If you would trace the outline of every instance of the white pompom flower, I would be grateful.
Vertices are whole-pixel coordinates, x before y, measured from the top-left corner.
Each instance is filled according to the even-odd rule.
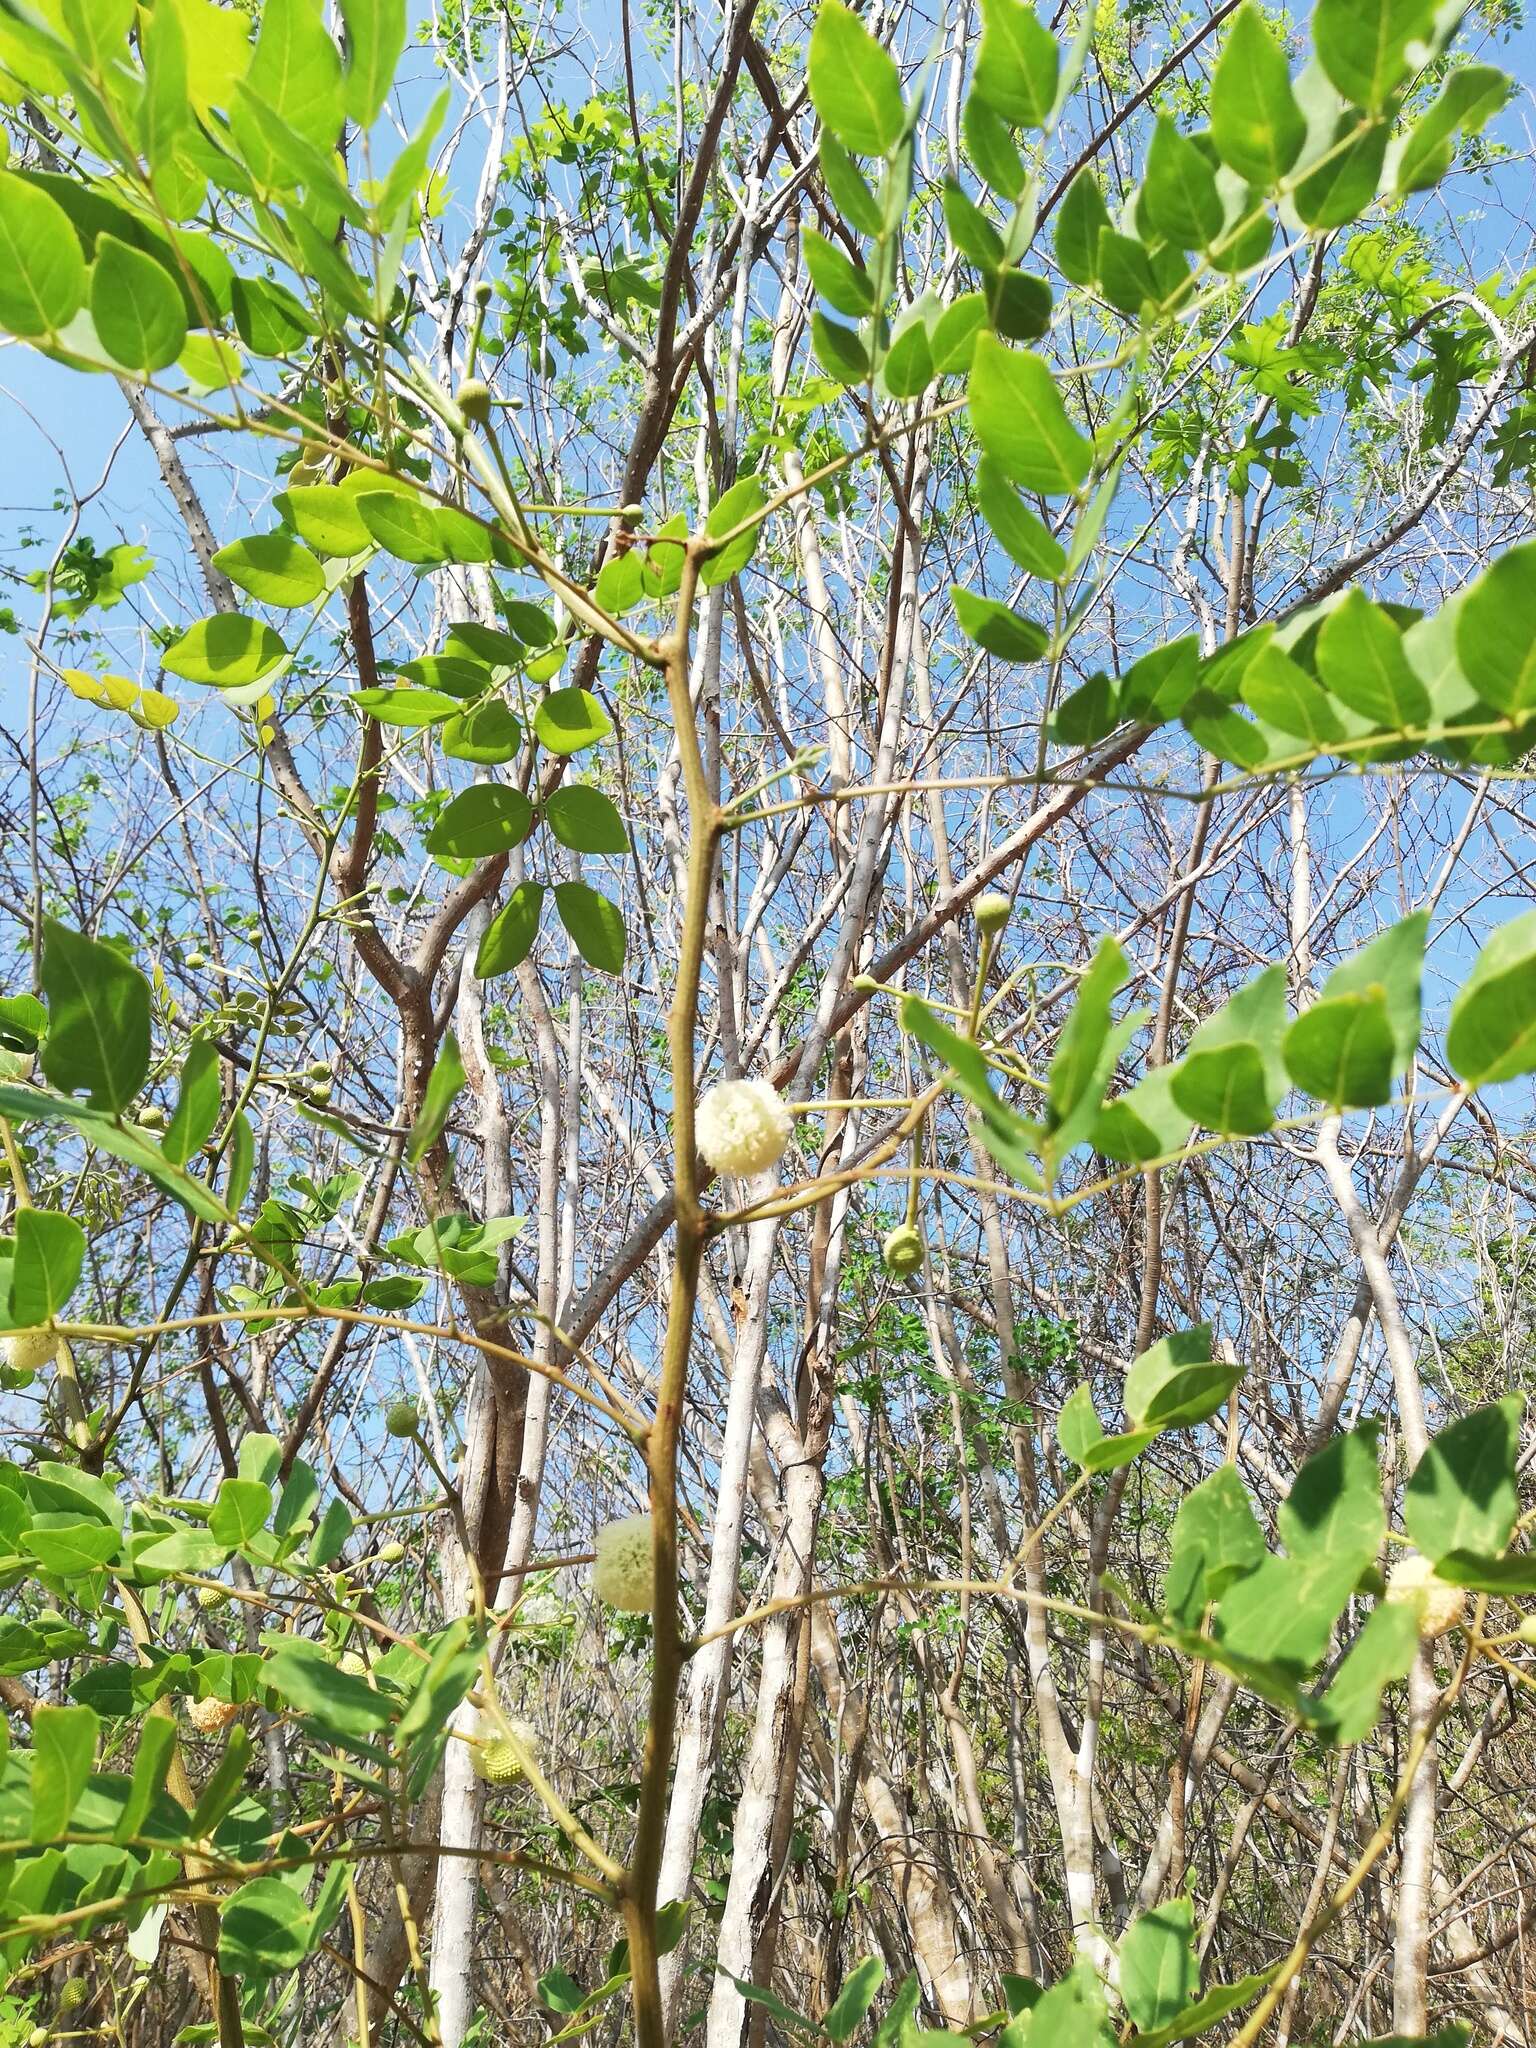
[[[236,1719],[239,1709],[235,1704],[210,1697],[189,1701],[186,1711],[188,1720],[199,1733],[206,1735],[216,1734]]]
[[[1465,1590],[1439,1578],[1429,1560],[1416,1552],[1402,1558],[1388,1573],[1386,1597],[1389,1603],[1411,1606],[1418,1610],[1420,1633],[1425,1640],[1433,1640],[1445,1634],[1463,1619],[1466,1601]]]
[[[597,1596],[620,1611],[638,1613],[651,1611],[655,1584],[652,1549],[652,1522],[649,1514],[638,1514],[610,1523],[598,1531],[595,1542],[596,1553],[592,1583]]]
[[[699,1150],[715,1171],[745,1177],[763,1172],[777,1164],[790,1142],[792,1119],[775,1087],[764,1079],[725,1081],[712,1087],[699,1102],[696,1115],[696,1133]]]
[[[14,1372],[35,1373],[53,1362],[57,1354],[58,1340],[52,1331],[41,1328],[10,1331],[0,1341],[4,1362]]]

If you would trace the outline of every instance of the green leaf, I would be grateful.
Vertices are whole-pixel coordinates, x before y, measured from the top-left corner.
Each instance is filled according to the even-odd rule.
[[[518,720],[500,699],[492,699],[452,718],[445,724],[439,741],[445,756],[487,764],[502,763],[515,758],[521,747],[522,733]]]
[[[1320,1701],[1315,1725],[1326,1740],[1338,1745],[1363,1741],[1375,1725],[1384,1688],[1389,1684],[1408,1675],[1419,1645],[1418,1616],[1403,1603],[1382,1602],[1373,1610]]]
[[[1457,611],[1456,652],[1467,679],[1479,697],[1507,714],[1523,713],[1536,704],[1536,541],[1508,550],[1474,582],[1461,601]]]
[[[1337,90],[1355,105],[1375,111],[1383,110],[1408,68],[1410,44],[1423,44],[1426,58],[1435,22],[1435,0],[1317,0],[1312,19],[1313,40],[1321,67]]]
[[[1489,1557],[1468,1551],[1451,1551],[1434,1561],[1435,1575],[1450,1584],[1507,1597],[1536,1593],[1536,1552],[1520,1552],[1501,1557]]]
[[[1059,577],[1066,565],[1066,551],[1021,497],[1004,470],[990,455],[982,456],[975,477],[978,506],[985,521],[1011,559],[1027,573],[1052,581]]]
[[[1031,352],[1009,349],[984,332],[978,338],[968,386],[972,423],[983,449],[1018,486],[1047,493],[1070,492],[1085,482],[1092,465],[1092,445],[1072,423],[1048,365]]]
[[[355,499],[357,511],[372,539],[399,560],[417,566],[438,566],[450,560],[449,545],[433,506],[397,491],[377,489],[361,491]]]
[[[1241,686],[1243,700],[1261,721],[1283,733],[1296,736],[1316,748],[1323,749],[1345,737],[1345,727],[1329,697],[1303,668],[1273,643],[1266,643],[1243,668]]]
[[[1374,1428],[1365,1428],[1339,1437],[1305,1463],[1279,1513],[1280,1530],[1290,1555],[1265,1558],[1257,1569],[1239,1580],[1221,1601],[1217,1615],[1217,1636],[1232,1653],[1301,1672],[1317,1662],[1327,1649],[1334,1624],[1364,1570],[1376,1558],[1385,1534]]]
[[[1403,1514],[1406,1530],[1423,1555],[1433,1563],[1450,1551],[1469,1551],[1485,1557],[1497,1556],[1510,1540],[1519,1510],[1516,1474],[1524,1396],[1517,1393],[1471,1412],[1434,1437],[1404,1490]]]
[[[1059,206],[1054,235],[1054,246],[1057,262],[1065,277],[1081,285],[1091,285],[1097,277],[1099,241],[1102,231],[1111,226],[1110,216],[1097,180],[1091,169],[1085,167],[1072,181]]]
[[[1109,2024],[1104,1989],[1093,1966],[1080,1960],[1072,1970],[1044,1993],[1029,2015],[1027,2040],[1036,2043],[1038,2048],[1111,2048],[1116,2036]]]
[[[176,1743],[176,1724],[168,1714],[145,1714],[140,1722],[129,1790],[113,1831],[115,1841],[126,1841],[140,1832],[162,1790]]]
[[[829,320],[819,310],[812,314],[812,341],[816,359],[833,379],[851,387],[868,381],[871,368],[870,352],[858,334],[838,322]]]
[[[162,655],[162,666],[169,672],[192,681],[224,688],[244,687],[262,679],[289,656],[284,640],[267,624],[236,613],[218,613],[189,627]]]
[[[1049,724],[1049,737],[1058,744],[1075,748],[1091,747],[1115,728],[1120,719],[1115,685],[1106,673],[1098,670],[1060,702]]]
[[[962,131],[972,164],[992,191],[1009,202],[1016,202],[1023,193],[1028,180],[1028,173],[1005,120],[978,94],[973,92],[966,101],[962,115]]]
[[[1256,1998],[1269,1984],[1274,1974],[1272,1970],[1246,1977],[1231,1985],[1214,1986],[1201,1998],[1174,2018],[1166,2027],[1138,2037],[1137,2048],[1171,2048],[1171,2044],[1201,2035],[1216,2021]]]
[[[224,1976],[261,1982],[297,1969],[309,1952],[311,1917],[303,1895],[288,1878],[258,1877],[242,1885],[223,1904],[219,1919],[218,1965]]]
[[[629,839],[621,817],[613,801],[600,791],[586,784],[564,784],[551,793],[545,807],[546,821],[558,842],[576,851],[594,854],[617,854],[628,851]]]
[[[767,502],[761,477],[753,475],[738,480],[711,508],[704,525],[705,537],[712,539],[727,534],[744,520],[750,520]],[[744,567],[754,553],[761,525],[753,523],[705,559],[700,568],[700,583],[706,587],[713,587],[727,581]],[[827,6],[837,4],[837,0],[824,0],[823,19]]]
[[[869,1956],[856,1963],[845,1979],[838,1996],[822,2019],[822,2030],[833,2043],[840,2043],[849,2039],[865,2016],[885,1976],[885,1965],[879,1957]]]
[[[1032,1156],[1044,1138],[1039,1128],[1013,1111],[995,1094],[985,1056],[973,1040],[963,1039],[945,1024],[918,998],[910,995],[902,1000],[901,1027],[931,1049],[951,1070],[959,1093],[981,1113],[981,1140],[995,1161],[1020,1177],[1028,1185],[1038,1189],[1043,1183]]]
[[[90,309],[97,336],[109,355],[125,368],[144,378],[176,361],[187,338],[181,293],[163,266],[148,255],[107,233],[98,237],[90,281]]]
[[[140,43],[143,56],[145,89],[140,116],[140,133],[144,154],[155,176],[157,191],[177,168],[176,146],[189,124],[192,115],[187,37],[178,7],[152,11],[140,28]]]
[[[262,535],[253,535],[220,548],[213,562],[230,580],[260,602],[277,607],[293,607],[310,604],[325,594],[326,577],[314,554],[281,530]]]
[[[1531,910],[1499,929],[1482,948],[1472,971],[1453,1002],[1445,1053],[1452,1070],[1478,1088],[1536,1071],[1536,912]]]
[[[978,338],[986,323],[987,314],[986,301],[980,292],[967,292],[952,302],[937,319],[929,337],[936,372],[941,375],[968,373],[971,367]]]
[[[1080,979],[1071,1012],[1062,1028],[1047,1076],[1048,1128],[1051,1157],[1058,1159],[1087,1138],[1118,1054],[1135,1026],[1132,1018],[1115,1025],[1111,1015],[1111,1001],[1129,977],[1129,962],[1115,939],[1101,937],[1089,966]]]
[[[1143,2033],[1167,2024],[1199,1994],[1199,1968],[1194,1949],[1193,1901],[1181,1895],[1135,1918],[1120,1941],[1118,1985],[1131,2021]]]
[[[936,372],[928,323],[936,301],[924,298],[908,307],[897,322],[879,372],[879,381],[886,394],[897,399],[919,396],[934,379]]]
[[[863,176],[846,151],[830,132],[824,130],[819,139],[818,154],[823,177],[829,195],[838,210],[855,229],[862,234],[878,236],[883,232],[883,220],[879,205]]]
[[[1402,634],[1386,612],[1355,588],[1326,617],[1318,637],[1316,657],[1321,679],[1334,696],[1374,723],[1398,731],[1426,726],[1431,716],[1430,698],[1403,652]]]
[[[946,179],[943,190],[943,207],[949,234],[956,247],[974,265],[986,274],[996,269],[1004,261],[1004,246],[1001,233],[953,177]]]
[[[1454,161],[1456,134],[1475,135],[1508,100],[1515,82],[1500,69],[1471,62],[1449,72],[1437,96],[1396,149],[1393,188],[1399,195],[1434,186]]]
[[[824,126],[849,150],[862,155],[886,155],[902,137],[906,120],[899,73],[893,59],[874,39],[842,0],[822,0],[809,45],[809,89],[815,109]]]
[[[733,1976],[731,1980],[742,1997],[749,2002],[761,2005],[777,2020],[792,2031],[815,2039],[821,2031],[815,2023],[789,2006],[773,1992]],[[836,4],[836,0],[829,0],[829,4]]]
[[[259,357],[282,357],[301,347],[318,329],[307,308],[285,287],[270,279],[235,277],[232,289],[232,305],[236,328],[246,348]]]
[[[319,0],[266,0],[260,16],[260,34],[243,84],[246,91],[307,141],[330,152],[335,147],[341,124],[343,101],[341,69],[336,47],[326,29]],[[265,147],[251,154],[250,167],[264,183],[277,181]],[[242,133],[242,146],[249,148],[249,134]]]
[[[394,1720],[394,1710],[388,1699],[362,1678],[340,1669],[323,1647],[302,1637],[285,1640],[268,1658],[265,1673],[267,1683],[281,1698],[314,1721],[330,1735],[346,1741],[364,1740]]]
[[[1241,1367],[1213,1362],[1210,1324],[1201,1324],[1188,1331],[1169,1334],[1136,1357],[1127,1373],[1123,1397],[1126,1415],[1133,1427],[1183,1427],[1202,1421],[1221,1408],[1241,1374]]]
[[[100,1726],[99,1717],[88,1707],[38,1705],[32,1720],[31,1803],[30,1840],[44,1842],[65,1832],[91,1772]]]
[[[1057,1437],[1063,1452],[1069,1460],[1091,1474],[1109,1471],[1129,1463],[1160,1434],[1155,1427],[1114,1435],[1106,1435],[1093,1404],[1090,1387],[1085,1383],[1078,1387],[1063,1405],[1057,1418]]]
[[[1059,71],[1059,52],[1055,39],[1041,24],[1028,0],[982,0],[982,33],[977,56],[973,90],[1010,122],[1031,127],[1044,127],[1054,111]]]
[[[969,639],[998,658],[1017,663],[1030,663],[1041,659],[1049,644],[1048,635],[1038,623],[1015,612],[1004,603],[953,584],[950,592],[959,624]]]
[[[1378,187],[1390,129],[1385,121],[1375,121],[1362,126],[1353,114],[1342,114],[1327,137],[1327,146],[1316,167],[1298,183],[1293,202],[1298,219],[1315,231],[1350,225],[1371,204]]]
[[[1192,691],[1184,703],[1181,715],[1184,726],[1201,747],[1219,759],[1229,761],[1246,770],[1260,769],[1269,757],[1270,746],[1263,732],[1214,690],[1200,687]]]
[[[616,905],[583,883],[574,880],[554,884],[556,907],[561,923],[588,965],[603,973],[618,974],[623,968],[626,951],[626,934],[622,914]]]
[[[414,1168],[436,1143],[445,1125],[453,1104],[465,1085],[466,1075],[456,1037],[450,1031],[444,1037],[425,1091],[421,1110],[411,1133],[406,1150],[407,1161]]]
[[[1285,968],[1277,963],[1249,982],[1220,1010],[1200,1025],[1172,1076],[1171,1089],[1176,1104],[1194,1120],[1225,1136],[1256,1136],[1269,1129],[1287,1081],[1280,1049],[1287,1023]]]
[[[1287,1072],[1296,1086],[1319,1102],[1336,1109],[1382,1106],[1391,1099],[1395,1047],[1385,1002],[1381,994],[1364,991],[1319,1000],[1297,1017],[1286,1033],[1283,1050]]]
[[[244,1777],[251,1757],[252,1743],[248,1731],[242,1726],[237,1725],[232,1728],[224,1750],[216,1766],[202,1788],[188,1826],[188,1833],[195,1840],[210,1833],[244,1796]]]
[[[1136,219],[1141,232],[1188,250],[1203,249],[1216,239],[1223,225],[1224,211],[1211,163],[1167,115],[1159,115],[1148,151]]]
[[[598,743],[613,731],[612,722],[596,698],[580,688],[565,688],[548,694],[539,703],[534,712],[534,727],[537,738],[547,751],[560,756],[570,756]]]
[[[324,556],[346,558],[370,551],[373,545],[372,536],[357,509],[357,495],[332,484],[291,486],[281,501],[302,538]]]
[[[346,31],[347,64],[344,76],[344,103],[347,116],[364,128],[371,124],[380,112],[389,93],[406,38],[407,14],[405,0],[341,0],[341,11]]]
[[[176,1165],[183,1165],[203,1147],[217,1126],[222,1106],[219,1054],[211,1040],[194,1038],[182,1068],[177,1105],[161,1143],[166,1158]]]
[[[533,825],[533,807],[521,791],[501,784],[476,784],[451,800],[427,834],[425,844],[429,853],[457,858],[481,858],[514,848],[526,838]]]
[[[1287,60],[1255,0],[1247,0],[1234,19],[1212,79],[1210,102],[1211,138],[1222,160],[1260,192],[1273,191],[1298,158],[1306,137],[1306,123],[1292,91]]]
[[[869,274],[819,232],[807,226],[802,228],[802,241],[806,264],[813,286],[821,297],[837,311],[858,319],[872,311],[875,304],[875,290]]]
[[[116,1113],[136,1097],[150,1066],[151,995],[147,980],[118,949],[75,933],[52,920],[45,920],[41,980],[51,1020],[40,1058],[47,1080],[66,1094],[84,1093],[94,1108]]]
[[[87,288],[85,260],[68,216],[52,198],[16,174],[0,170],[0,327],[26,340],[55,334],[68,325],[84,302]]]
[[[1049,286],[1043,278],[1006,266],[997,270],[989,277],[984,294],[992,324],[1000,335],[1013,340],[1034,340],[1044,335],[1050,328],[1053,301]]]
[[[1172,1092],[1173,1069],[1162,1065],[1145,1074],[1135,1087],[1104,1105],[1093,1123],[1093,1146],[1114,1160],[1137,1165],[1178,1152],[1188,1141],[1193,1120],[1175,1102]]]
[[[1164,1611],[1183,1626],[1197,1628],[1206,1607],[1221,1598],[1231,1585],[1259,1566],[1267,1554],[1264,1536],[1235,1467],[1224,1464],[1185,1496],[1175,1515],[1164,1595]]]
[[[451,718],[457,718],[462,710],[460,701],[442,692],[419,689],[372,688],[353,692],[350,700],[368,715],[381,723],[411,729],[432,725]]]
[[[506,902],[488,926],[480,941],[475,964],[475,973],[483,980],[514,969],[528,954],[537,935],[545,890],[540,883],[523,881],[512,890]]]
[[[222,1481],[208,1516],[208,1531],[217,1543],[230,1550],[240,1548],[264,1528],[273,1506],[270,1487],[259,1481],[234,1477]]]
[[[62,1578],[81,1578],[115,1558],[120,1548],[118,1531],[100,1524],[73,1521],[66,1515],[39,1514],[29,1527],[22,1532],[19,1541],[21,1552],[35,1559],[40,1569]]]
[[[78,1221],[62,1212],[30,1207],[16,1210],[12,1224],[15,1245],[11,1273],[9,1308],[13,1324],[25,1328],[46,1324],[63,1309],[78,1284],[84,1261],[85,1235]]]
[[[1096,263],[1096,276],[1104,295],[1115,308],[1130,317],[1138,317],[1144,305],[1159,302],[1160,295],[1147,252],[1135,238],[1106,227],[1099,233]]]

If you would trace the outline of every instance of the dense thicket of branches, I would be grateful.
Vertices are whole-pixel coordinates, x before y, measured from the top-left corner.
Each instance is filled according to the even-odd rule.
[[[526,1779],[485,1788],[457,1742],[264,2023],[283,2041],[546,2040],[610,1973],[610,1905],[561,1881],[576,1821],[620,1857],[651,1826],[660,1899],[693,1902],[659,1982],[673,2039],[791,2038],[733,1979],[822,2016],[861,1956],[918,1979],[922,2023],[960,2028],[1003,2006],[1006,1973],[1056,1982],[1079,1955],[1102,1965],[1134,1916],[1187,1893],[1208,1985],[1275,1966],[1372,1842],[1460,1638],[1391,1687],[1373,1733],[1339,1748],[1218,1668],[1101,1621],[1161,1612],[1178,1504],[1225,1460],[1272,1520],[1308,1453],[1377,1417],[1387,1496],[1441,1426],[1530,1382],[1530,1126],[1526,1086],[1470,1099],[1438,1049],[1450,1000],[1489,930],[1529,904],[1534,840],[1522,771],[1414,753],[1244,778],[1177,723],[1042,735],[1069,693],[1189,634],[1202,656],[1353,585],[1429,615],[1536,526],[1528,108],[1516,98],[1436,186],[1317,232],[1286,219],[1259,266],[1149,332],[1127,421],[1132,324],[1052,259],[1069,175],[1091,163],[1114,209],[1140,176],[1157,116],[1199,127],[1233,7],[1100,6],[1081,86],[1042,152],[1031,267],[1058,293],[1047,353],[1080,425],[1126,439],[1117,490],[1080,582],[1025,590],[1063,651],[1047,663],[1002,660],[961,631],[951,586],[1015,599],[1021,579],[978,509],[976,434],[937,384],[926,410],[835,379],[814,344],[802,229],[849,242],[817,157],[803,9],[513,11],[465,3],[420,20],[371,150],[346,129],[347,170],[361,190],[449,91],[399,262],[417,360],[445,396],[478,372],[521,509],[551,555],[555,594],[498,566],[372,558],[319,609],[269,702],[223,700],[159,665],[189,621],[246,605],[213,552],[278,523],[284,491],[340,478],[342,446],[447,491],[463,450],[446,423],[318,336],[248,366],[267,431],[234,430],[227,392],[172,393],[79,371],[7,348],[8,650],[0,844],[6,991],[36,988],[43,919],[126,942],[154,985],[150,1124],[171,1111],[191,1034],[217,1048],[223,1104],[248,1116],[260,1244],[207,1223],[62,1122],[11,1132],[12,1186],[79,1219],[89,1243],[74,1349],[86,1434],[47,1372],[3,1397],[21,1463],[72,1453],[152,1506],[211,1499],[250,1436],[270,1433],[358,1518],[334,1586],[296,1592],[236,1561],[234,1607],[203,1607],[173,1580],[143,1596],[153,1642],[196,1654],[329,1630],[330,1653],[433,1631],[471,1607],[475,1572],[499,1609],[498,1684],[561,1804],[553,1813]],[[1292,1121],[1141,1174],[1082,1146],[1053,1206],[1020,1196],[952,1092],[895,1142],[941,1065],[901,1024],[900,991],[984,1028],[1027,1105],[1100,939],[1118,938],[1149,1025],[1119,1059],[1118,1086],[1179,1056],[1197,1025],[1270,961],[1301,1008],[1340,960],[1415,909],[1431,911],[1423,1051],[1388,1107]],[[1410,1805],[1278,2004],[1270,2039],[1334,2041],[1479,2017],[1508,2043],[1531,2038],[1528,1652],[1513,1640],[1463,1675]],[[587,1565],[599,1527],[648,1505],[647,1467],[613,1418],[652,1413],[679,1279],[677,1093],[668,1063],[701,794],[730,815],[707,892],[693,1057],[699,1080],[764,1075],[801,1106],[782,1184],[829,1176],[810,1204],[772,1202],[773,1181],[705,1183],[711,1206],[758,1205],[703,1250],[679,1436],[681,1666],[672,1771],[648,1766],[654,1624],[594,1600]],[[629,850],[580,853],[549,834],[494,858],[432,859],[423,838],[476,768],[352,705],[466,621],[505,626],[497,596],[540,597],[613,729],[594,750],[492,768],[536,801],[581,781],[614,799]],[[980,16],[964,2],[867,16],[921,104],[897,299],[964,289],[969,228],[944,179],[979,192],[960,117]],[[740,576],[699,590],[684,684],[697,754],[664,671],[557,601],[592,585],[608,611],[649,535],[755,473],[778,499]],[[140,1960],[58,1933],[16,1961],[16,2020],[153,2043],[209,2021],[197,1912],[180,1898]],[[1134,1354],[1204,1321],[1244,1374],[1227,1409],[1073,1491],[1035,1548],[1025,1538],[1073,1485],[1056,1418],[1082,1383],[1111,1416]],[[247,1789],[299,1829],[368,1830],[377,1812],[271,1695],[251,1707]],[[368,1319],[258,1312],[288,1296],[407,1271],[406,1234],[453,1213],[521,1221],[501,1246]],[[513,883],[584,881],[620,907],[628,953],[607,975],[553,912],[519,965],[480,979],[481,939]],[[14,162],[70,176],[93,156],[36,96],[6,108]],[[408,1161],[429,1075],[453,1045],[467,1075],[440,1142]],[[17,1733],[81,1668],[68,1654],[0,1682]],[[101,671],[180,697],[174,724],[83,699]],[[923,1262],[893,1275],[880,1244],[906,1215],[915,1156]],[[1474,9],[1456,48],[1496,63],[1517,22]],[[981,891],[1013,901],[978,983]],[[47,1584],[11,1580],[10,1622],[62,1604]],[[223,1741],[181,1723],[194,1790]],[[382,1426],[399,1399],[422,1404],[418,1438]],[[623,2002],[593,2008],[597,2039],[626,2035]],[[1330,1672],[1371,1604],[1366,1591],[1342,1618]],[[1002,1577],[1060,1606],[976,1591]]]

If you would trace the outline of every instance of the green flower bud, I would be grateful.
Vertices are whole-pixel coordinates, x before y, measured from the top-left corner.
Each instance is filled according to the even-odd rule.
[[[197,1592],[197,1602],[200,1609],[206,1612],[218,1611],[229,1604],[231,1597],[230,1589],[222,1585],[207,1585],[199,1588]]]
[[[483,380],[476,378],[463,380],[456,394],[455,402],[465,418],[473,424],[483,426],[487,424],[491,415],[492,399],[490,389]]]
[[[376,1554],[377,1561],[382,1564],[394,1564],[404,1559],[406,1552],[405,1545],[397,1540],[386,1544],[379,1549]]]
[[[153,1130],[160,1130],[166,1127],[168,1120],[165,1110],[157,1104],[151,1103],[142,1106],[138,1113],[137,1121],[142,1128]]]
[[[887,1272],[897,1277],[906,1277],[920,1269],[924,1258],[924,1241],[921,1231],[913,1224],[904,1223],[892,1229],[886,1236],[882,1246],[882,1261]]]
[[[419,1434],[420,1420],[418,1407],[414,1401],[401,1400],[390,1404],[386,1412],[385,1425],[387,1433],[392,1437],[403,1440],[413,1439]]]
[[[490,280],[480,279],[473,288],[473,297],[476,304],[482,307],[488,305],[493,295],[494,288]]]
[[[1012,906],[1009,897],[999,892],[986,892],[976,900],[973,911],[976,924],[983,933],[996,934],[1005,928],[1010,918]]]
[[[490,1786],[503,1786],[513,1783],[524,1774],[515,1746],[504,1738],[479,1745],[474,1754],[474,1768],[477,1776]]]
[[[78,2010],[86,2001],[89,1995],[89,1988],[83,1979],[72,1977],[66,1981],[60,1989],[57,2001],[57,2009],[62,2014]]]
[[[306,1078],[318,1082],[327,1082],[331,1080],[333,1072],[331,1065],[327,1061],[317,1060],[307,1064],[303,1070]]]

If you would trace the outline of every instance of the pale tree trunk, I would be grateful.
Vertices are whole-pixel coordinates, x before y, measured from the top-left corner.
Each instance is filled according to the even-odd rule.
[[[736,1340],[730,1368],[726,1422],[720,1449],[715,1518],[709,1538],[710,1557],[701,1634],[728,1624],[735,1610],[755,1405],[765,1357],[778,1220],[770,1217],[748,1227],[746,1259],[735,1306]],[[736,1637],[725,1633],[691,1659],[663,1855],[659,1895],[663,1903],[688,1896],[700,1820],[718,1750]],[[687,1948],[682,1945],[662,1961],[661,1980],[668,2027],[675,2027]],[[755,1187],[748,1190],[748,1200],[764,1190]]]

